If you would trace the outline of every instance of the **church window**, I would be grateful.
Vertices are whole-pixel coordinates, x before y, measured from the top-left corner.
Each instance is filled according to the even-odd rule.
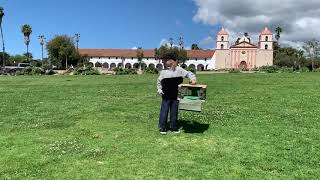
[[[266,36],[265,39],[265,41],[268,41],[268,36]]]
[[[222,36],[221,39],[221,41],[224,41],[224,36]]]
[[[224,49],[224,44],[221,44],[221,49]]]
[[[268,49],[268,45],[266,43],[265,47],[266,51]]]

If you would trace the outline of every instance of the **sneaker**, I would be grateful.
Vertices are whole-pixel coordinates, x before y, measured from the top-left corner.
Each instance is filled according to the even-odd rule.
[[[172,129],[171,131],[175,134],[180,134],[181,133],[180,129]]]
[[[160,134],[162,135],[166,135],[167,133],[168,132],[164,129],[160,129]]]

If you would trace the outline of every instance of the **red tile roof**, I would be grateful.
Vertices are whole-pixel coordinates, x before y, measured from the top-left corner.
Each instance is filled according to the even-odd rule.
[[[132,49],[79,49],[79,52],[81,56],[95,57],[119,57],[132,58],[136,58],[137,56],[136,50]],[[198,59],[211,59],[213,56],[215,52],[214,50],[187,50],[188,58],[193,59],[197,58]],[[144,54],[144,57],[154,58],[155,54],[154,50],[149,49],[143,50]]]

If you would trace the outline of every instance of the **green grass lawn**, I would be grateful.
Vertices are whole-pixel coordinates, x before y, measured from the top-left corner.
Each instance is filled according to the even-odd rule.
[[[207,100],[202,113],[181,112],[180,119],[185,131],[179,135],[170,134],[162,137],[157,130],[160,100],[156,95],[155,85],[157,76],[150,75],[134,76],[96,76],[0,77],[0,179],[166,179],[291,179],[295,178],[316,179],[320,176],[320,74],[314,73],[303,74],[224,74],[198,75],[199,82],[208,85]]]

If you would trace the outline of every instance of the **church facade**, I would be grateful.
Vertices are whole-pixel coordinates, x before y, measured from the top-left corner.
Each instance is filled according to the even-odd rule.
[[[273,65],[273,35],[271,31],[266,27],[260,34],[259,38],[259,42],[257,44],[253,44],[250,38],[246,35],[239,39],[232,45],[230,45],[229,38],[229,33],[223,29],[217,34],[216,49],[212,60],[211,69],[250,69],[257,68],[263,66],[269,66]]]
[[[216,46],[216,50],[187,50],[188,59],[183,66],[195,69],[199,71],[208,70],[240,69],[251,69],[260,67],[273,65],[273,33],[266,28],[260,33],[259,42],[255,45],[249,37],[245,35],[232,44],[229,41],[229,33],[223,28],[217,35]],[[117,67],[134,68],[138,68],[139,66],[136,50],[130,49],[79,49],[80,55],[88,57],[91,64],[95,67],[100,67],[111,70]],[[144,54],[144,58],[142,60],[146,67],[153,67],[162,70],[164,66],[161,60],[155,58],[155,50],[145,49],[147,50],[143,50]]]

